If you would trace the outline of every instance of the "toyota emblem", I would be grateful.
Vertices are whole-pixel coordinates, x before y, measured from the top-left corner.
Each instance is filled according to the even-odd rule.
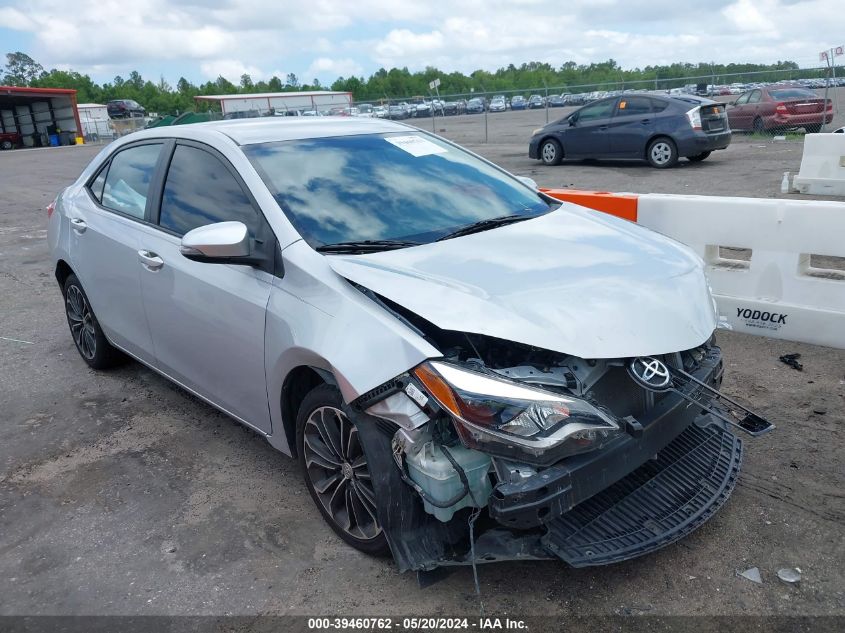
[[[668,367],[661,361],[652,357],[638,357],[633,359],[629,362],[628,369],[630,375],[637,383],[647,389],[654,391],[662,391],[667,389],[672,384],[671,375]]]

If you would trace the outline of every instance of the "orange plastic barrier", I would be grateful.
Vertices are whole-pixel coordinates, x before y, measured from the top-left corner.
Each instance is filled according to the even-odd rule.
[[[544,189],[539,190],[550,196],[560,200],[573,203],[616,216],[637,223],[637,214],[638,196],[634,194],[620,194],[607,192],[566,189]]]

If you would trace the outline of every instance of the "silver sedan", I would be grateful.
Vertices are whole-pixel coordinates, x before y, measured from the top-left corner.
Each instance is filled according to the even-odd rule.
[[[687,248],[630,223],[552,199],[533,185],[434,135],[397,123],[375,119],[301,118],[238,120],[146,130],[110,144],[50,206],[48,239],[73,341],[86,364],[99,371],[132,357],[266,437],[275,448],[300,460],[306,485],[327,522],[345,541],[369,554],[390,551],[400,568],[420,570],[483,560],[556,557],[573,564],[604,564],[650,551],[678,539],[703,521],[664,522],[673,511],[706,518],[724,501],[735,483],[740,443],[729,430],[738,426],[718,406],[722,362],[712,336],[717,320],[701,260]],[[632,494],[654,528],[647,532],[636,526],[596,554],[578,523],[625,525]],[[573,513],[587,498],[602,514]],[[480,511],[491,519],[475,525],[476,547],[467,538]]]

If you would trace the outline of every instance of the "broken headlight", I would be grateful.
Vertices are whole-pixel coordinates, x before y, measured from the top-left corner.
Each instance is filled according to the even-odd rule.
[[[580,398],[562,395],[531,387],[509,380],[465,369],[449,363],[430,361],[417,366],[412,372],[437,402],[450,413],[456,430],[465,446],[496,455],[544,464],[552,463],[562,458],[601,448],[620,433],[620,427],[610,415]]]

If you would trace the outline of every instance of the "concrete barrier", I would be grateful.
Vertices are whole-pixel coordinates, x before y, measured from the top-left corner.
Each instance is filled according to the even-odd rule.
[[[845,196],[845,134],[831,133],[805,135],[802,160],[799,174],[793,179],[793,189],[800,193],[808,194],[831,195]]]
[[[845,348],[845,271],[824,265],[835,257],[845,257],[845,204],[837,202],[648,194],[638,197],[638,223],[675,239],[691,247],[705,260],[711,285],[720,313],[735,330],[777,338]]]

